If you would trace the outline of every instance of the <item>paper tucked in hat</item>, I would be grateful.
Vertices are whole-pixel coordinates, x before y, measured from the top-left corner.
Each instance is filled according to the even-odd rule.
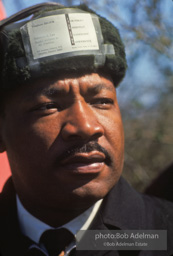
[[[127,67],[126,62],[124,47],[117,29],[107,20],[97,15],[85,5],[81,5],[74,7],[63,7],[56,5],[49,6],[42,4],[43,7],[35,13],[31,20],[24,21],[1,27],[0,36],[0,86],[3,90],[27,84],[41,77],[52,77],[57,76],[63,73],[76,72],[108,72],[112,77],[116,87],[123,78]]]

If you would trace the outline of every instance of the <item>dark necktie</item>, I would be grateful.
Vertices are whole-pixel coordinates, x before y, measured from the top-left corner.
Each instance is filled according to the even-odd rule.
[[[41,243],[44,245],[50,256],[54,256],[63,255],[63,253],[66,247],[74,240],[74,236],[71,232],[64,228],[60,228],[62,229],[53,229],[45,231],[42,235],[40,239],[40,243]]]

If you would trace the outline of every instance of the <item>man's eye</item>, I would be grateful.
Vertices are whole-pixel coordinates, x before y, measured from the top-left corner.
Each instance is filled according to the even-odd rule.
[[[55,103],[43,103],[45,104],[41,104],[33,108],[32,111],[40,111],[40,112],[42,111],[47,113],[51,113],[57,111],[57,110],[59,111],[62,109]]]
[[[98,98],[94,99],[91,103],[93,105],[100,107],[107,107],[114,104],[114,103],[113,99],[107,98]]]
[[[47,103],[43,105],[39,107],[38,106],[38,110],[46,110],[53,109],[57,109],[57,105],[54,103]]]

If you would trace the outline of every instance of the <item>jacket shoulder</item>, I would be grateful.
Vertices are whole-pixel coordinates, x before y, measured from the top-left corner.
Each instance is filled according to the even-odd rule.
[[[173,207],[173,203],[169,201],[152,196],[142,195],[143,201],[145,205],[146,210],[145,213],[145,220],[147,224],[147,228],[145,229],[151,229],[152,226],[154,230],[166,230],[167,232],[167,249],[168,255],[173,255]]]

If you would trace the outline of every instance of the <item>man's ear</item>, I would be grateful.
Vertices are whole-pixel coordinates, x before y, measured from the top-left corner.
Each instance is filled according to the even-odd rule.
[[[0,153],[4,153],[2,152],[6,151],[6,148],[3,137],[3,129],[4,119],[1,115],[0,117]]]

